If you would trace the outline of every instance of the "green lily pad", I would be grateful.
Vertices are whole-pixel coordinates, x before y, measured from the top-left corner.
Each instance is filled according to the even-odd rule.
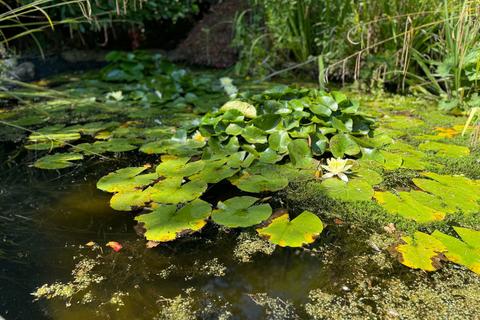
[[[271,220],[267,226],[257,229],[258,234],[267,238],[270,242],[283,247],[301,247],[307,244],[313,243],[323,230],[323,224],[319,217],[309,211],[305,211],[291,221],[290,220],[288,212]]]
[[[361,150],[359,146],[350,135],[341,133],[333,136],[330,140],[330,150],[334,156],[334,157],[339,158],[343,158],[345,154],[352,156],[359,154]]]
[[[241,196],[228,199],[224,202],[219,202],[217,205],[218,209],[212,212],[212,218],[215,223],[232,228],[241,227],[249,227],[260,223],[268,218],[271,214],[272,210],[269,204],[254,205],[259,199],[254,197],[246,196]]]
[[[144,166],[142,167],[129,167],[120,169],[105,176],[100,179],[97,183],[97,188],[104,191],[111,192],[122,192],[131,191],[135,189],[143,187],[151,183],[159,177],[156,173],[143,174],[139,175],[151,166]]]
[[[276,167],[272,167],[272,168],[264,170],[259,173],[254,173],[244,170],[238,177],[234,177],[230,179],[231,183],[241,190],[248,192],[257,193],[271,191],[278,191],[284,189],[288,184],[288,179],[280,174]]]
[[[139,208],[144,207],[147,203],[151,201],[151,188],[147,188],[146,190],[136,190],[124,192],[115,193],[110,200],[110,205],[114,210],[121,211],[130,211],[135,208]]]
[[[74,165],[71,161],[83,160],[83,155],[76,153],[58,153],[53,155],[47,155],[39,159],[34,162],[33,166],[42,169],[60,169],[70,167]]]
[[[347,182],[341,180],[336,178],[330,178],[323,181],[320,186],[321,190],[331,197],[331,198],[343,201],[367,201],[371,199],[374,193],[372,186],[364,180],[360,179],[352,179]]]
[[[444,157],[458,158],[469,155],[470,151],[468,147],[461,146],[457,145],[443,143],[439,142],[429,141],[419,145],[419,149],[425,151],[431,151],[435,152],[437,156]]]
[[[399,192],[398,196],[390,192],[375,192],[375,198],[380,205],[385,208],[388,213],[402,216],[404,218],[413,220],[419,223],[425,223],[442,220],[445,218],[446,212],[437,208],[433,208],[417,200],[421,200],[418,195],[414,196],[409,192]]]
[[[400,254],[400,262],[406,266],[416,269],[421,269],[427,271],[437,271],[441,266],[440,261],[442,258],[442,254],[447,251],[447,247],[440,241],[434,237],[425,233],[419,232],[418,231],[412,236],[405,236],[401,239],[406,243],[398,245],[395,249]]]
[[[480,211],[480,195],[478,182],[469,179],[464,177],[444,175],[440,175],[433,173],[424,173],[423,175],[432,179],[414,178],[413,183],[421,189],[434,195],[441,199],[445,203],[447,207],[453,208],[457,208],[463,212],[468,214],[478,212]]]
[[[51,150],[63,147],[66,145],[65,141],[55,141],[53,140],[51,141],[34,143],[25,145],[24,147],[29,150],[38,150],[36,151],[43,150]]]
[[[195,174],[202,170],[205,166],[205,162],[200,160],[200,161],[189,162],[190,158],[188,157],[181,157],[183,158],[168,156],[162,156],[162,162],[157,166],[156,171],[159,176],[170,177],[188,177]]]
[[[176,176],[174,177],[169,177],[159,182],[152,186],[152,190],[151,199],[156,202],[164,204],[175,204],[188,202],[194,200],[198,198],[204,193],[207,188],[207,183],[203,181],[190,181],[182,185],[183,177]]]
[[[288,148],[290,160],[292,164],[296,167],[301,168],[309,167],[312,162],[312,154],[309,146],[307,140],[301,139],[295,139],[288,144]]]
[[[286,153],[288,150],[288,146],[291,141],[292,141],[287,131],[276,131],[272,133],[271,133],[268,139],[269,147],[273,150],[278,152],[279,153]]]
[[[197,199],[189,203],[177,210],[177,205],[162,205],[155,209],[150,213],[141,215],[136,217],[135,220],[143,224],[144,228],[146,229],[145,236],[147,240],[161,242],[166,242],[174,240],[182,236],[193,233],[202,229],[206,223],[206,219],[210,216],[211,210],[210,204],[202,200]]]

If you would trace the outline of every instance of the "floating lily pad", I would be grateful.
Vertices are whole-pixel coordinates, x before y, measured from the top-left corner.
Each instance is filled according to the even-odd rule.
[[[438,142],[430,141],[431,142],[426,142],[419,145],[419,149],[425,151],[431,151],[435,152],[437,156],[444,157],[458,158],[469,155],[470,151],[468,147]]]
[[[307,140],[301,139],[295,139],[288,144],[289,157],[291,162],[294,166],[299,168],[303,168],[311,166],[312,160],[312,154],[309,146]]]
[[[264,170],[259,173],[252,173],[245,169],[238,177],[234,177],[230,179],[231,183],[238,187],[240,190],[248,192],[257,193],[269,191],[276,191],[284,189],[288,185],[289,179],[279,174],[279,171],[274,167]]]
[[[188,202],[196,199],[200,197],[207,188],[207,183],[203,181],[190,181],[182,185],[183,177],[174,176],[176,177],[170,177],[155,184],[152,189],[151,199],[156,202],[166,204],[175,204]]]
[[[271,220],[267,226],[257,229],[258,234],[265,237],[271,242],[282,247],[301,247],[307,244],[313,243],[323,230],[323,224],[319,217],[309,211],[305,211],[291,221],[290,220],[288,213],[282,215]]]
[[[442,258],[442,254],[447,251],[447,247],[440,241],[434,237],[425,233],[419,232],[415,232],[413,237],[409,236],[401,237],[405,244],[401,244],[396,247],[396,251],[400,254],[400,262],[406,266],[416,269],[421,269],[427,271],[437,271],[441,266],[440,262]]]
[[[345,201],[367,201],[371,199],[374,193],[372,186],[364,180],[360,179],[352,179],[347,182],[341,180],[336,178],[330,178],[323,181],[320,186],[323,191],[329,196],[334,199]]]
[[[162,162],[157,166],[156,171],[159,176],[170,177],[188,177],[202,170],[205,166],[205,162],[200,160],[200,161],[189,162],[190,158],[186,157],[162,156]]]
[[[215,223],[232,228],[241,227],[249,227],[260,223],[268,218],[271,214],[272,210],[269,204],[254,205],[259,199],[254,197],[246,196],[230,198],[224,202],[219,202],[217,205],[218,209],[212,212],[212,218]]]
[[[52,150],[58,148],[64,147],[66,145],[65,141],[57,141],[51,140],[53,141],[42,142],[30,144],[25,145],[25,148],[29,150]]]
[[[352,156],[359,154],[361,150],[359,146],[350,135],[341,133],[334,136],[330,139],[330,150],[334,156],[334,157],[339,158],[343,158],[345,154]]]
[[[193,233],[202,229],[206,223],[206,219],[210,216],[211,210],[210,204],[202,200],[197,199],[189,203],[177,210],[177,205],[162,205],[155,209],[150,213],[141,215],[136,217],[135,220],[143,224],[144,228],[146,229],[145,236],[147,240],[161,242],[172,241],[181,236]]]
[[[375,198],[379,204],[383,207],[391,214],[399,215],[407,219],[413,220],[419,223],[424,223],[443,220],[446,214],[445,211],[430,207],[428,205],[418,201],[419,198],[414,196],[409,192],[399,192],[398,196],[390,192],[375,192]]]
[[[151,183],[159,177],[156,173],[143,174],[139,175],[151,166],[144,166],[142,167],[129,167],[120,169],[105,176],[100,179],[97,183],[97,188],[104,191],[111,192],[122,192],[131,191],[137,188],[145,186]]]
[[[114,210],[123,211],[130,211],[136,208],[144,207],[147,203],[151,201],[151,188],[147,188],[146,190],[136,190],[124,192],[115,193],[110,200],[110,205]]]
[[[71,161],[83,160],[83,155],[76,153],[59,153],[52,155],[47,155],[35,161],[34,166],[41,169],[60,169],[70,167],[74,165]]]
[[[455,263],[466,267],[475,273],[480,274],[480,246],[478,246],[480,237],[480,231],[477,231],[458,227],[453,229],[455,229],[465,242],[462,241],[456,238],[445,234],[436,230],[432,234],[432,236],[441,242],[447,249],[444,253],[448,260]]]
[[[453,208],[457,208],[468,214],[478,212],[480,211],[480,206],[479,202],[480,200],[479,183],[464,177],[444,175],[440,175],[433,173],[424,173],[425,176],[432,179],[415,178],[413,181],[419,188],[440,198],[445,203],[447,207]]]

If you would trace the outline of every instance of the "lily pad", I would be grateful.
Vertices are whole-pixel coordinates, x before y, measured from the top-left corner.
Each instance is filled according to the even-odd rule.
[[[447,248],[441,241],[434,237],[425,233],[416,231],[413,236],[405,236],[401,239],[406,243],[398,245],[395,249],[400,255],[400,262],[406,266],[416,269],[421,269],[427,271],[437,271],[441,266],[440,262],[443,253],[447,251]]]
[[[424,223],[443,220],[445,218],[446,212],[438,209],[430,207],[423,203],[418,201],[418,196],[414,196],[409,192],[399,192],[398,196],[390,192],[375,192],[375,198],[380,205],[385,208],[388,213],[402,216],[404,218],[413,220],[419,223]]]
[[[234,177],[230,179],[231,183],[241,190],[248,192],[257,193],[271,191],[278,191],[284,189],[288,185],[289,179],[279,174],[279,171],[274,167],[264,170],[259,173],[252,173],[245,169],[238,177]]]
[[[162,156],[162,162],[157,166],[156,171],[159,176],[170,177],[188,177],[202,170],[205,166],[205,162],[200,160],[200,161],[189,162],[191,158],[187,157]]]
[[[260,223],[268,218],[271,214],[272,210],[269,204],[253,205],[260,199],[249,196],[242,196],[228,199],[224,202],[219,202],[217,205],[218,209],[212,212],[212,218],[215,223],[232,228],[241,227],[249,227]]]
[[[319,217],[309,211],[305,211],[291,221],[290,220],[288,212],[271,220],[267,226],[257,229],[258,234],[267,238],[270,242],[283,247],[301,247],[307,244],[313,243],[323,230],[323,224]]]
[[[448,260],[455,263],[466,267],[475,273],[480,274],[480,247],[478,246],[480,237],[480,231],[478,231],[462,228],[454,228],[456,231],[462,238],[465,242],[436,230],[432,234],[432,236],[441,242],[447,249],[444,253]]]
[[[114,210],[121,211],[130,211],[136,208],[144,207],[147,203],[151,201],[151,188],[147,188],[146,190],[136,190],[124,192],[115,193],[110,200],[110,205]]]
[[[60,169],[70,167],[74,165],[71,161],[83,160],[83,155],[78,153],[59,153],[52,155],[47,155],[35,161],[33,166],[41,169]]]
[[[202,229],[206,223],[206,219],[210,216],[211,210],[210,204],[202,200],[197,199],[189,203],[177,210],[177,205],[162,205],[155,209],[150,213],[141,215],[136,217],[135,220],[143,224],[146,230],[145,235],[146,239],[152,241],[163,242],[172,241],[181,236],[193,233]]]
[[[352,179],[347,182],[335,178],[331,178],[323,181],[320,186],[323,191],[329,196],[334,199],[345,201],[367,201],[371,199],[374,193],[372,186],[364,180],[360,179]]]
[[[156,202],[166,204],[175,204],[188,202],[196,199],[200,197],[207,188],[207,183],[203,181],[190,181],[182,185],[183,177],[174,176],[176,177],[170,177],[155,184],[152,189],[151,199]]]
[[[470,151],[468,147],[461,146],[457,145],[443,143],[439,142],[429,141],[419,145],[419,149],[425,151],[431,151],[435,152],[437,156],[444,157],[458,158],[469,155]]]
[[[111,192],[122,192],[131,191],[135,189],[140,188],[147,185],[151,183],[159,177],[156,173],[143,174],[141,175],[139,174],[151,167],[147,165],[142,167],[129,167],[120,169],[105,176],[100,179],[97,183],[97,188],[104,191]]]
[[[352,156],[359,154],[361,150],[359,146],[350,135],[342,133],[334,136],[330,139],[330,150],[334,156],[334,157],[339,158],[343,158],[345,154]]]

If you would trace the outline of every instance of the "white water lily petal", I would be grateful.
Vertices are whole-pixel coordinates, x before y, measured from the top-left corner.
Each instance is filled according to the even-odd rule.
[[[349,179],[348,178],[344,173],[339,173],[338,176],[340,179],[346,182],[348,182]]]
[[[335,176],[336,175],[330,172],[328,173],[327,173],[323,175],[322,174],[322,179],[326,179],[331,178]]]

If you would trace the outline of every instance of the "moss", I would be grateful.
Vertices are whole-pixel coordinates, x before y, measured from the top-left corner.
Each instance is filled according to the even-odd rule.
[[[34,292],[31,294],[36,298],[34,300],[59,298],[65,300],[68,307],[72,299],[75,295],[87,289],[93,284],[97,284],[103,281],[105,277],[93,273],[94,268],[100,263],[95,260],[86,258],[79,261],[72,272],[73,280],[66,283],[56,282],[52,284],[45,284],[40,287]],[[87,297],[85,300],[85,295],[88,295],[88,292],[83,296],[81,301],[87,301],[92,300]]]
[[[236,260],[240,262],[252,262],[252,256],[258,253],[262,253],[268,255],[272,254],[274,251],[276,246],[268,241],[262,239],[255,234],[255,235],[246,232],[242,232],[237,239],[237,244],[234,250],[233,255]]]
[[[264,319],[272,320],[295,319],[299,319],[298,315],[296,314],[295,309],[292,303],[287,300],[284,300],[279,297],[271,297],[264,293],[257,293],[255,294],[250,294],[249,297],[258,305],[264,307],[265,316]]]
[[[436,158],[433,160],[443,165],[443,167],[436,170],[438,174],[460,175],[464,175],[471,179],[480,179],[480,154],[474,153],[469,156],[458,158]]]
[[[384,179],[382,183],[379,187],[384,190],[387,190],[396,189],[394,190],[410,188],[412,184],[412,179],[418,177],[419,175],[418,171],[407,169],[398,169],[389,171],[385,170],[382,175]]]
[[[197,312],[194,308],[194,299],[188,294],[186,295],[179,295],[173,298],[166,298],[162,297],[158,300],[161,305],[161,310],[155,318],[157,320],[195,320]]]

